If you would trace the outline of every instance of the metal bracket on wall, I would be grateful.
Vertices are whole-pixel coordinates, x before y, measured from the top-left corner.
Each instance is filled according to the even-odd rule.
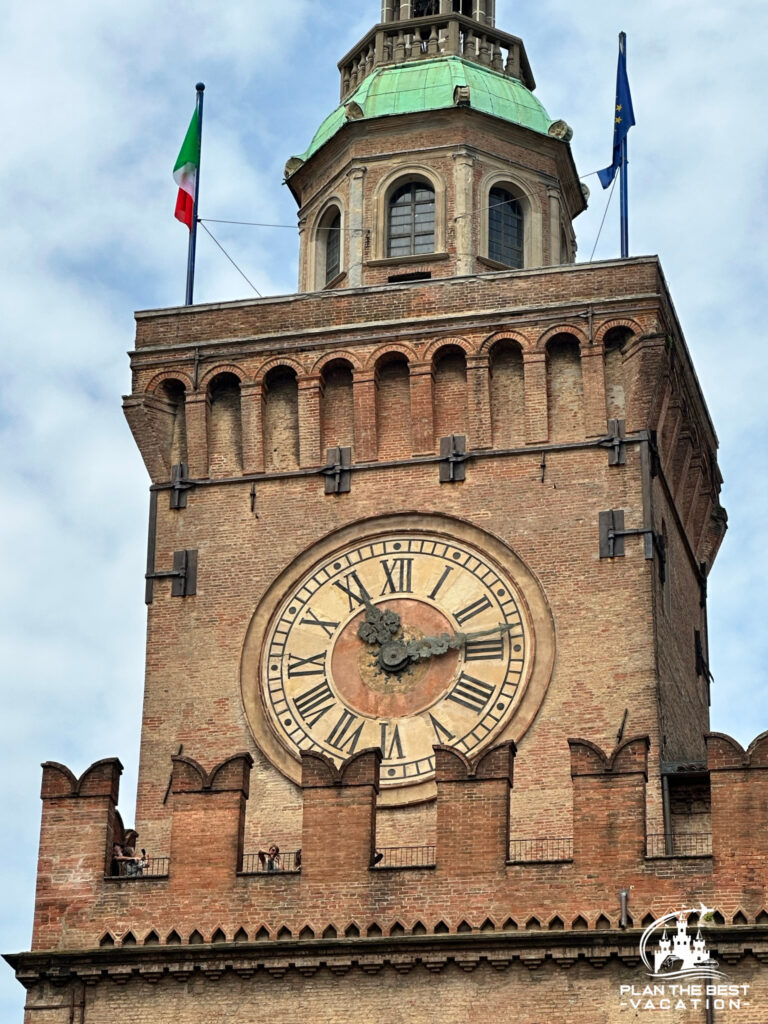
[[[198,566],[198,550],[187,550],[173,552],[173,569],[165,571],[153,571],[146,574],[146,587],[145,602],[148,604],[152,603],[154,594],[153,581],[161,579],[172,579],[171,597],[184,597],[196,595],[197,570]]]
[[[656,547],[659,539],[651,528],[624,529],[624,510],[609,510],[599,512],[599,551],[601,559],[619,557],[625,557],[625,547],[624,538],[631,536],[651,537]]]
[[[186,464],[181,463],[173,465],[171,473],[171,484],[169,508],[174,509],[181,509],[187,507],[187,493],[193,485],[188,478],[188,468]]]
[[[466,435],[452,435],[440,438],[439,482],[443,483],[464,481],[466,477],[466,468],[465,464],[468,457],[466,443]]]
[[[704,676],[708,683],[714,682],[714,678],[710,670],[708,662],[705,655],[702,639],[702,631],[694,629],[694,637],[696,672],[697,676]]]
[[[660,471],[661,466],[659,453],[657,432],[653,430],[649,432],[648,444],[648,448],[650,455],[650,472],[651,478],[656,478]]]
[[[349,493],[351,489],[351,474],[352,452],[351,447],[333,447],[327,449],[326,458],[326,464],[321,471],[325,478],[325,494],[336,494]]]
[[[626,421],[622,419],[612,419],[608,421],[608,431],[611,436],[607,445],[609,448],[609,466],[618,466],[626,464],[626,446],[625,442],[626,432]]]
[[[705,608],[707,603],[708,589],[707,564],[703,561],[699,563],[699,573],[698,578],[700,593],[700,608]]]

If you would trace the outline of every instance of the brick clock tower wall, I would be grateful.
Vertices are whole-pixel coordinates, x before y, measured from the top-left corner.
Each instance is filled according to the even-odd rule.
[[[707,717],[707,684],[696,663],[696,633],[706,643],[700,563],[710,563],[723,531],[711,503],[720,481],[710,476],[688,488],[705,509],[677,511],[672,492],[686,488],[685,480],[668,480],[662,416],[671,379],[686,390],[692,415],[697,401],[684,344],[669,316],[663,283],[654,260],[546,270],[238,304],[209,311],[140,313],[132,395],[125,405],[148,466],[164,464],[152,397],[169,371],[157,374],[158,353],[189,386],[175,416],[206,410],[202,430],[186,426],[189,464],[210,464],[212,437],[224,465],[236,465],[241,451],[265,451],[267,471],[189,480],[181,509],[160,474],[154,568],[172,564],[176,550],[197,550],[197,594],[186,600],[172,596],[170,582],[156,581],[151,605],[138,819],[155,850],[167,849],[170,808],[164,801],[170,754],[203,745],[213,762],[235,749],[251,750],[260,801],[246,822],[246,846],[273,834],[290,847],[299,840],[301,799],[295,782],[253,737],[247,704],[259,681],[243,674],[243,643],[254,612],[299,555],[332,542],[338,531],[371,533],[367,524],[388,517],[388,529],[442,521],[446,536],[458,536],[465,524],[500,542],[533,573],[553,631],[536,652],[547,676],[534,702],[504,730],[521,748],[511,810],[519,835],[571,834],[572,801],[566,738],[575,731],[608,748],[620,732],[647,733],[652,739],[648,812],[655,831],[664,831],[659,759],[701,761]],[[384,793],[377,827],[382,845],[433,842],[435,823],[429,788],[404,786],[400,799]],[[463,479],[441,482],[441,437],[466,435]],[[635,535],[617,539],[616,557],[601,557],[601,521],[613,510]],[[350,448],[349,491],[325,494],[338,446]],[[226,376],[239,385],[227,402],[227,433],[216,424],[211,384]],[[511,354],[520,375],[517,410],[499,406],[510,392],[498,390]],[[618,424],[607,417],[608,394],[620,378],[624,414]],[[715,446],[704,408],[700,404],[696,432]],[[186,342],[167,329],[181,315]],[[508,441],[507,417],[518,424],[516,440]],[[284,332],[299,310],[303,329]],[[620,363],[612,356],[617,335],[621,341]],[[688,463],[676,472],[703,473]]]

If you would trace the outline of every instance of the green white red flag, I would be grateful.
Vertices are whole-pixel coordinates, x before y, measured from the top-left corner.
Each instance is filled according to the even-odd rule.
[[[200,139],[198,113],[197,107],[192,118],[173,171],[173,177],[179,188],[174,216],[191,230],[193,225],[195,192],[200,163]]]

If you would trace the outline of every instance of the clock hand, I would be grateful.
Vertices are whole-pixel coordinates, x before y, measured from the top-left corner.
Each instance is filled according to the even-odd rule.
[[[444,654],[450,649],[460,649],[469,640],[499,633],[508,633],[515,627],[508,624],[501,624],[498,626],[485,630],[468,633],[459,632],[452,635],[445,633],[435,636],[424,637],[410,642],[406,646],[407,653],[411,661],[424,660]]]
[[[399,615],[389,609],[381,610],[375,607],[367,595],[363,595],[363,602],[366,609],[365,619],[358,628],[358,635],[365,643],[382,645],[390,641],[399,631],[401,627],[401,621]]]

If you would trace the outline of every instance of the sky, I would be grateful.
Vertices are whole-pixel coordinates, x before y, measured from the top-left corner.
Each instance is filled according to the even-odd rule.
[[[131,388],[126,351],[133,346],[133,311],[183,303],[187,231],[172,218],[176,190],[170,174],[192,111],[196,81],[207,83],[200,212],[203,217],[295,226],[295,204],[281,181],[286,158],[304,150],[320,120],[339,102],[336,62],[378,18],[377,0],[313,3],[308,0],[223,0],[217,5],[200,2],[6,0],[0,59],[3,105],[0,114],[0,311],[0,644],[4,698],[0,730],[0,822],[6,839],[0,865],[0,950],[29,949],[40,809],[40,762],[59,760],[79,774],[98,757],[119,756],[125,766],[120,804],[128,821],[133,813],[142,696],[145,613],[143,598],[148,479],[122,415],[119,398]],[[622,4],[591,0],[498,0],[497,25],[523,38],[545,108],[574,127],[573,152],[592,194],[590,209],[576,221],[580,261],[618,256],[618,195],[596,245],[607,198],[592,171],[609,164],[618,31],[627,31],[629,71],[637,123],[631,134],[631,255],[659,254],[718,433],[730,528],[709,583],[714,728],[747,743],[768,724],[766,593],[766,389],[762,307],[766,286],[768,137],[756,119],[768,97],[764,55],[768,10],[764,0],[630,0]],[[210,228],[261,293],[274,296],[296,290],[296,228],[246,228],[211,224]],[[196,301],[244,299],[254,292],[205,234],[200,233]],[[5,964],[0,967],[0,1021],[20,1020],[24,993]]]

